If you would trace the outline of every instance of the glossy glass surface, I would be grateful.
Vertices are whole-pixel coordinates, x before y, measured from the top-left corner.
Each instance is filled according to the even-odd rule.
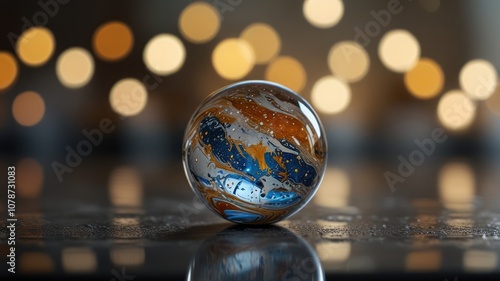
[[[323,129],[317,116],[305,100],[290,90],[279,85],[264,81],[249,81],[231,85],[215,92],[207,98],[193,115],[186,129],[183,152],[183,161],[187,177],[193,190],[208,207],[225,219],[238,223],[259,224],[276,222],[293,214],[303,207],[314,194],[323,176],[326,165],[327,144]]]
[[[200,246],[192,258],[187,275],[187,281],[202,280],[238,280],[242,281],[249,280],[309,280],[313,281],[324,280],[324,274],[319,260],[313,248],[303,239],[284,228],[275,226],[270,226],[266,228],[247,228],[243,226],[234,226],[224,230],[205,240]]]

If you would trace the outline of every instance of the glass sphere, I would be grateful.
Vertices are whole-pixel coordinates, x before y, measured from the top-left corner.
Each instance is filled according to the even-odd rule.
[[[325,280],[324,270],[314,249],[301,237],[284,228],[272,225],[265,227],[252,227],[236,225],[217,233],[203,242],[192,257],[187,276],[187,281],[200,280],[237,280],[241,281],[250,280],[299,280],[320,281]]]
[[[289,89],[277,84],[265,81],[245,81],[222,88],[211,94],[199,107],[191,118],[185,132],[183,150],[183,163],[185,172],[192,190],[207,207],[222,217],[232,222],[248,224],[258,224],[273,223],[292,215],[306,205],[315,193],[322,179],[326,167],[327,145],[325,133],[318,117],[310,105],[301,97]]]

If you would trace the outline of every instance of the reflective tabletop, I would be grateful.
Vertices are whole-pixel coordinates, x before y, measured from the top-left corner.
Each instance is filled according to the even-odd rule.
[[[168,167],[170,178],[167,182],[157,180],[166,174],[162,169],[146,172],[133,166],[89,165],[80,175],[92,174],[97,175],[95,179],[75,177],[74,181],[54,186],[52,192],[31,201],[22,201],[17,212],[16,243],[17,278],[65,279],[134,280],[158,279],[177,280],[416,280],[497,280],[500,275],[499,261],[500,249],[500,214],[493,189],[487,190],[488,180],[481,186],[466,187],[466,176],[473,170],[464,162],[453,162],[438,169],[437,178],[423,178],[425,182],[437,181],[427,189],[437,189],[439,195],[416,198],[405,197],[409,190],[379,190],[376,195],[362,189],[363,181],[377,182],[369,176],[376,170],[376,166],[354,167],[334,166],[328,169],[321,187],[311,202],[303,210],[286,220],[271,225],[253,226],[230,223],[210,212],[191,192],[179,167]],[[9,252],[8,239],[9,229],[1,225],[3,259]],[[494,173],[483,173],[481,178],[493,180],[497,177]],[[102,180],[108,178],[107,186],[97,186],[90,183]],[[72,184],[87,184],[88,188],[72,189]],[[475,188],[472,194],[466,188]],[[171,188],[160,188],[166,184]]]

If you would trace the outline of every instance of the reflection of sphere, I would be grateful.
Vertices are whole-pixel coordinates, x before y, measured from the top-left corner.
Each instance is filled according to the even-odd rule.
[[[327,145],[324,131],[315,113],[305,100],[291,91],[277,84],[263,81],[249,81],[231,85],[212,94],[197,110],[191,119],[186,130],[183,151],[183,161],[186,174],[193,190],[208,207],[227,220],[239,223],[259,224],[276,222],[293,214],[303,207],[313,196],[323,176],[326,165],[326,157]]]
[[[240,281],[251,280],[324,280],[324,275],[319,260],[314,251],[304,240],[284,228],[273,226],[264,229],[246,228],[239,226],[234,226],[206,240],[198,249],[191,261],[187,280],[236,280]]]

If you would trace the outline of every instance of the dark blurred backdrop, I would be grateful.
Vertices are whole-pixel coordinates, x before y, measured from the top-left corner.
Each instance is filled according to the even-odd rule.
[[[500,92],[497,87],[497,70],[500,64],[499,2],[494,0],[472,1],[439,0],[273,1],[227,0],[204,1],[0,1],[0,166],[17,165],[20,204],[48,196],[79,194],[85,199],[122,205],[142,206],[142,197],[151,193],[191,195],[181,169],[181,145],[185,127],[192,113],[208,94],[221,87],[240,80],[263,79],[281,83],[303,96],[318,112],[327,132],[329,145],[329,165],[325,181],[333,187],[324,191],[328,198],[344,198],[341,204],[364,208],[373,204],[372,195],[384,195],[402,198],[416,204],[442,204],[470,209],[478,199],[491,205],[498,194],[498,172],[500,165]],[[447,138],[429,153],[414,153],[415,161],[419,163],[409,177],[401,174],[398,167],[419,148],[415,141],[431,141],[434,129]]]

